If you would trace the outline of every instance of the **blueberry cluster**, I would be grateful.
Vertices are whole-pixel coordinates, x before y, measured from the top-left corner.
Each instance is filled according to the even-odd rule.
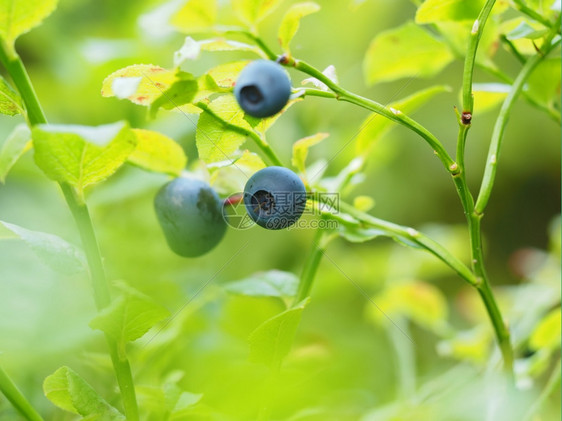
[[[154,202],[156,214],[168,244],[172,251],[183,257],[196,257],[207,253],[220,242],[226,231],[226,217],[223,211],[223,203],[214,190],[205,182],[191,178],[179,177],[163,186],[157,194]],[[306,206],[306,189],[298,175],[285,167],[271,166],[256,172],[246,183],[243,196],[243,200],[247,213],[256,224],[269,230],[278,230],[292,226],[301,216]],[[281,111],[287,103],[291,92],[291,83],[288,75],[281,65],[269,60],[257,60],[246,66],[238,77],[234,91],[235,96],[240,106],[248,115],[258,118],[270,117]]]

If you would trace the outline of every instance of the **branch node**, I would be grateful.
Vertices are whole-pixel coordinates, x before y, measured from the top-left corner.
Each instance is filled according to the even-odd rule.
[[[470,125],[472,120],[472,113],[468,111],[463,111],[461,117],[461,121],[463,125]]]

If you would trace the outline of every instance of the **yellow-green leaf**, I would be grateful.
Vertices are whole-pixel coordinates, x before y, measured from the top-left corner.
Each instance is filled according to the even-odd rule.
[[[53,12],[57,6],[58,0],[0,0],[0,37],[6,44],[10,52],[14,54],[14,43],[17,38],[40,24],[43,20]]]
[[[84,380],[74,371],[68,367],[63,366],[46,378],[43,384],[43,390],[45,395],[53,404],[66,411],[86,417],[91,420],[124,421],[125,417],[109,404]]]
[[[417,281],[392,284],[372,299],[377,305],[377,307],[370,305],[367,308],[367,315],[374,321],[380,324],[388,321],[385,315],[391,318],[394,316],[400,316],[409,318],[414,322],[424,327],[440,332],[446,325],[446,319],[448,315],[447,302],[442,292],[434,286],[424,282]]]
[[[182,8],[172,17],[171,22],[179,31],[186,33],[194,33],[203,31],[210,28],[215,24],[217,16],[217,0],[188,0]]]
[[[371,84],[383,81],[390,81],[406,77],[412,77],[417,78],[434,76],[452,61],[454,57],[447,47],[413,22],[409,22],[397,28],[382,32],[374,38],[367,51],[364,62],[364,71],[367,82]]]
[[[123,82],[121,78],[131,78],[136,82],[140,76],[140,81],[136,86],[135,91],[127,98],[132,102],[139,105],[149,106],[154,100],[162,95],[162,92],[166,91],[176,79],[175,72],[154,65],[138,64],[126,67],[116,71],[107,77],[103,82],[101,94],[105,97],[110,97],[115,96],[114,87],[115,83]]]
[[[248,132],[253,129],[244,118],[244,113],[236,101],[233,95],[223,95],[212,102],[209,106],[209,111],[202,112],[197,126],[196,137],[196,143],[199,154],[199,158],[207,163],[219,162],[230,159],[232,154],[244,143],[247,136],[234,128],[238,128]]]
[[[23,114],[23,108],[21,99],[18,93],[13,90],[7,83],[0,75],[0,114],[3,114],[13,116],[19,114]]]
[[[233,88],[235,84],[237,78],[239,74],[242,70],[250,61],[244,60],[245,61],[240,61],[223,64],[210,69],[207,73],[216,83],[219,87],[224,88]]]
[[[301,173],[305,174],[305,162],[308,155],[308,149],[312,146],[316,145],[329,136],[329,133],[317,133],[317,134],[306,137],[299,140],[293,144],[292,165],[298,169]]]
[[[304,2],[295,4],[286,12],[282,20],[279,28],[278,37],[281,46],[284,51],[289,52],[289,45],[298,30],[302,18],[308,15],[316,12],[320,10],[320,6],[313,2]]]
[[[386,135],[394,126],[393,122],[377,114],[373,113],[366,118],[360,127],[359,133],[357,137],[357,152],[360,154],[367,154],[374,142]],[[409,114],[415,111],[422,105],[433,98],[436,94],[451,91],[448,86],[440,85],[424,89],[413,94],[407,97],[391,103],[385,107],[394,112],[400,112],[404,114]]]
[[[137,141],[136,137],[125,121],[96,127],[67,125],[37,125],[32,132],[33,143],[35,150],[35,161],[48,177],[56,181],[70,184],[75,187],[79,195],[83,195],[84,188],[102,181],[114,173],[126,160],[135,148]]]
[[[552,350],[560,347],[561,339],[561,308],[557,308],[553,310],[541,320],[531,335],[529,343],[531,348],[535,350],[540,350],[544,348],[547,348]]]
[[[283,0],[232,0],[233,10],[241,21],[249,25],[254,25],[260,21],[272,12],[280,5]]]
[[[151,171],[166,173],[173,175],[179,176],[182,171],[185,167],[187,162],[187,158],[182,148],[172,139],[158,132],[142,129],[132,129],[137,138],[137,144],[135,149],[128,158],[129,162],[142,168]]]

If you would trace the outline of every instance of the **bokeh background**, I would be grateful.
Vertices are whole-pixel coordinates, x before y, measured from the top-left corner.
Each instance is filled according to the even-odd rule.
[[[476,294],[441,263],[419,251],[404,249],[386,238],[362,244],[333,241],[321,266],[292,351],[284,365],[273,403],[273,419],[468,419],[469,409],[489,395],[478,380],[488,361],[496,361],[491,328]],[[88,192],[88,200],[110,279],[124,279],[168,308],[176,317],[158,336],[155,330],[131,346],[131,358],[142,406],[150,408],[150,388],[175,378],[185,390],[205,394],[197,414],[202,419],[254,419],[269,376],[267,367],[248,362],[247,335],[264,320],[284,309],[278,300],[228,295],[220,285],[274,268],[299,274],[314,233],[310,230],[271,232],[256,227],[246,231],[229,230],[224,241],[208,255],[197,259],[182,259],[169,252],[153,211],[153,195],[168,177],[125,166],[108,182]],[[196,116],[161,112],[156,120],[149,120],[145,108],[100,95],[102,81],[110,72],[134,63],[151,63],[171,68],[173,53],[182,46],[184,37],[166,26],[168,4],[159,1],[61,0],[58,10],[38,28],[20,39],[17,46],[50,122],[95,125],[126,119],[135,127],[152,128],[173,137],[186,150],[190,164],[196,163],[195,132]],[[526,315],[531,326],[559,302],[560,238],[560,125],[522,100],[518,100],[507,128],[494,192],[483,223],[486,256],[490,277],[507,316]],[[53,272],[21,242],[0,240],[0,361],[42,413],[55,420],[73,419],[55,408],[40,392],[43,379],[63,364],[73,367],[110,402],[116,401],[115,384],[102,335],[87,326],[95,311],[88,279]],[[363,57],[374,35],[414,18],[415,6],[407,0],[318,1],[323,10],[304,19],[293,46],[294,54],[322,69],[333,63],[342,86],[385,104],[434,84],[449,84],[453,90],[436,96],[414,116],[440,138],[451,153],[455,148],[457,125],[453,107],[458,105],[463,63],[457,60],[433,79],[400,80],[368,87],[363,74]],[[467,262],[468,240],[462,210],[453,186],[437,158],[416,135],[398,126],[376,145],[362,182],[346,196],[369,195],[376,201],[373,215],[421,230],[436,237]],[[19,161],[0,190],[0,219],[29,229],[53,233],[79,245],[78,233],[57,185],[46,178],[35,165],[32,150]],[[268,140],[286,163],[295,140],[319,132],[330,132],[329,138],[310,152],[309,162],[333,157],[354,136],[368,113],[351,105],[319,98],[309,98],[288,110],[272,130]],[[498,107],[479,115],[477,105],[467,145],[467,178],[474,192],[478,187]],[[537,397],[553,367],[550,359],[536,376],[520,377],[526,385],[521,404],[528,406]],[[196,75],[219,63],[244,57],[241,53],[204,53],[202,58],[183,67]],[[276,12],[259,25],[264,38],[276,48],[276,31],[282,12]],[[331,161],[327,174],[336,175],[355,155],[354,141]],[[560,419],[559,387],[546,402],[540,419]],[[520,66],[500,45],[495,62],[513,77]],[[417,296],[408,298],[395,286],[413,284],[430,297],[416,308]],[[0,116],[0,145],[22,118]],[[0,420],[18,419],[8,403],[0,396]],[[398,327],[382,320],[373,302],[384,306]],[[522,342],[517,353],[521,359],[535,352]],[[477,69],[475,79],[480,83],[494,80]],[[185,306],[201,286],[213,277],[212,283]],[[294,86],[305,77],[292,72]],[[245,242],[248,246],[229,262]]]

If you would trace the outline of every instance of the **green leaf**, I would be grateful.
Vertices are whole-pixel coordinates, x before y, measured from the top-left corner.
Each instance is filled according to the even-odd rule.
[[[166,89],[161,92],[161,95],[154,99],[150,105],[150,113],[152,118],[154,118],[159,108],[163,108],[167,110],[176,109],[180,109],[180,107],[193,101],[197,93],[199,86],[198,82],[191,74],[180,71],[176,73],[176,80]]]
[[[390,81],[406,77],[428,77],[436,75],[453,60],[453,56],[446,46],[411,21],[403,26],[387,31],[382,32],[374,38],[367,51],[364,62],[364,70],[367,82],[371,84],[383,81]]]
[[[290,53],[289,45],[298,30],[302,18],[308,15],[320,11],[320,6],[313,2],[304,2],[292,5],[289,10],[285,14],[280,25],[278,34],[278,38],[282,48],[285,52]]]
[[[137,139],[137,145],[135,149],[128,158],[129,162],[142,168],[151,171],[164,173],[179,176],[186,166],[187,158],[182,148],[174,140],[160,133],[148,130],[140,129],[132,129]]]
[[[105,97],[109,97],[116,96],[115,88],[122,84],[128,79],[135,83],[135,88],[131,94],[126,97],[133,103],[140,105],[148,106],[174,83],[176,79],[175,72],[167,70],[158,66],[142,64],[137,64],[126,67],[116,71],[110,75],[103,81],[101,95]]]
[[[55,10],[58,0],[0,0],[0,37],[6,44],[10,53],[15,53],[14,44],[16,39],[21,35],[27,32],[37,26],[48,16]]]
[[[107,307],[101,310],[96,317],[90,321],[89,325],[91,328],[103,331],[117,342],[121,355],[125,355],[125,344],[138,339],[148,332],[155,324],[169,316],[168,310],[155,302],[149,297],[143,294],[131,287],[123,283],[118,283],[117,287],[121,294]]]
[[[124,416],[101,397],[97,393],[91,386],[69,367],[63,366],[46,378],[43,384],[43,390],[46,397],[54,404],[60,408],[69,412],[81,415],[90,419],[101,419],[110,421],[119,420],[125,420]]]
[[[511,40],[515,40],[524,38],[529,39],[537,39],[543,36],[548,31],[544,28],[538,29],[535,25],[535,27],[531,26],[529,22],[525,20],[521,20],[518,26],[512,30],[506,35],[507,39]]]
[[[521,55],[532,55],[536,54],[536,48],[534,42],[536,42],[540,48],[541,43],[534,40],[535,36],[540,36],[540,32],[544,30],[544,27],[539,23],[528,19],[524,17],[519,17],[502,22],[499,26],[498,31],[509,39]]]
[[[4,229],[0,233],[0,240],[5,239],[21,239],[44,263],[55,271],[70,275],[78,273],[84,273],[86,270],[86,260],[83,251],[76,246],[69,243],[58,236],[41,232],[29,230],[20,226],[5,222],[0,221],[0,227]]]
[[[290,350],[292,344],[302,315],[303,310],[309,302],[309,297],[293,307],[267,320],[259,326],[251,333],[249,338],[250,348],[250,361],[263,363],[272,367],[279,367],[283,360]]]
[[[554,350],[560,347],[561,339],[561,308],[556,308],[543,318],[532,333],[529,342],[530,347],[535,350],[547,349]]]
[[[303,175],[306,171],[305,166],[305,162],[308,155],[308,149],[312,146],[316,145],[329,136],[329,133],[317,133],[317,134],[306,137],[299,140],[293,144],[292,165],[297,168]]]
[[[446,320],[448,316],[447,302],[443,293],[436,287],[427,283],[418,281],[394,283],[373,298],[377,306],[368,306],[366,311],[369,318],[373,321],[379,324],[388,322],[387,316],[391,318],[396,317],[406,317],[421,326],[439,333],[444,331],[447,327]]]
[[[245,119],[252,127],[255,131],[262,135],[264,135],[272,126],[290,107],[298,102],[302,101],[304,99],[299,97],[300,98],[294,98],[289,100],[285,106],[281,111],[270,117],[264,118],[256,118],[249,115],[245,115]]]
[[[293,273],[275,270],[257,273],[248,278],[241,280],[228,283],[224,286],[227,292],[234,294],[258,297],[279,297],[281,298],[292,297],[296,295],[299,283],[299,278]]]
[[[374,142],[383,137],[395,126],[394,122],[374,113],[368,116],[362,124],[357,139],[357,150],[358,154],[364,154],[369,152]],[[391,103],[387,105],[388,109],[399,111],[404,114],[410,114],[429,101],[437,94],[450,91],[450,87],[442,85],[427,88],[417,92],[407,97]]]
[[[246,135],[233,129],[236,127],[249,132],[253,129],[244,118],[244,113],[238,105],[233,95],[223,95],[212,102],[209,106],[210,112],[206,111],[201,114],[197,127],[196,136],[196,143],[200,159],[207,163],[210,163],[228,160],[235,151],[243,144],[246,139]]]
[[[277,8],[283,0],[232,0],[233,10],[241,21],[252,26],[263,19]]]
[[[0,78],[0,114],[3,114],[11,116],[24,113],[22,102],[20,95],[11,88],[1,75]]]
[[[214,25],[216,21],[218,8],[216,0],[188,0],[182,8],[172,17],[171,22],[179,31],[186,33],[195,33],[207,30]]]
[[[12,167],[17,161],[31,146],[31,133],[26,124],[20,124],[13,130],[0,149],[0,182],[4,183],[7,175]]]
[[[84,189],[88,186],[101,182],[114,173],[126,160],[136,147],[137,139],[125,121],[96,127],[68,125],[38,125],[32,131],[33,142],[35,149],[35,161],[48,177],[59,182],[67,183],[76,188],[79,196],[83,196]]]

